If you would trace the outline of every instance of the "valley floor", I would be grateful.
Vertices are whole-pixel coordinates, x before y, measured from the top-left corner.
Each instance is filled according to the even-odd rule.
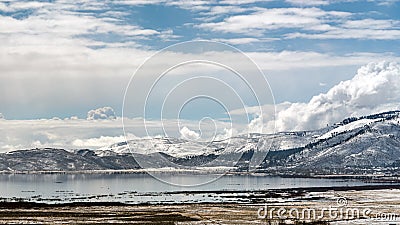
[[[199,204],[144,205],[127,205],[116,203],[74,203],[59,205],[50,205],[37,203],[17,202],[4,202],[0,204],[0,224],[60,224],[64,223],[85,224],[117,223],[140,224],[400,224],[400,189],[397,187],[389,189],[349,190],[310,190],[300,197],[289,194],[285,197],[278,195],[277,197],[271,196],[262,199],[263,203],[243,204],[239,202],[235,204],[209,204],[205,203]]]

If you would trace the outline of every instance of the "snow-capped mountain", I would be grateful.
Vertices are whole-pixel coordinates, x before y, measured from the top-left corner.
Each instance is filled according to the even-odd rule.
[[[130,140],[127,142],[122,142],[114,144],[108,147],[102,148],[95,152],[99,155],[102,155],[109,151],[111,151],[119,154],[123,153],[124,154],[129,153],[142,154],[163,153],[171,156],[180,158],[197,156],[199,155],[218,154],[216,155],[231,153],[241,153],[246,152],[257,147],[260,143],[259,139],[260,135],[254,133],[251,137],[245,136],[237,136],[226,140],[214,141],[210,143],[180,139],[169,137],[147,138]]]
[[[400,161],[400,126],[399,111],[393,111],[359,118],[349,118],[336,125],[327,132],[322,134],[296,154],[289,156],[286,160],[286,167],[294,166],[301,168],[316,168],[330,170],[345,171],[343,170],[368,169],[374,167],[396,167]]]
[[[284,132],[273,134],[254,134],[234,137],[224,140],[214,141],[210,143],[196,142],[180,139],[167,137],[136,139],[118,143],[96,150],[80,150],[73,152],[57,149],[40,149],[16,151],[5,154],[0,154],[0,171],[71,170],[137,169],[141,166],[154,168],[173,167],[177,165],[184,166],[188,168],[215,167],[222,166],[235,167],[240,171],[245,171],[249,169],[249,163],[253,157],[263,157],[257,170],[266,172],[295,173],[309,172],[320,173],[343,173],[360,172],[377,168],[397,168],[400,164],[400,111],[392,111],[356,118],[348,118],[343,121],[321,129],[312,131]]]
[[[233,154],[252,154],[256,152],[268,152],[267,156],[261,166],[262,169],[281,167],[298,170],[311,169],[322,169],[331,171],[343,171],[350,168],[357,169],[392,166],[400,161],[400,128],[399,119],[400,111],[391,111],[368,116],[348,118],[343,121],[321,129],[312,131],[284,132],[273,134],[253,134],[249,137],[245,136],[239,136],[220,141],[216,141],[206,144],[199,142],[194,142],[173,138],[139,139],[118,143],[97,151],[96,154],[103,155],[107,152],[140,154],[146,155],[160,153],[181,162],[186,160],[186,165],[190,165],[190,162],[199,157],[209,157],[213,160],[217,160],[218,156]]]

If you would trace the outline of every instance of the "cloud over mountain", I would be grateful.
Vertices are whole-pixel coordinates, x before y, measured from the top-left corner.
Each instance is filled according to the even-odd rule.
[[[388,110],[399,109],[400,97],[400,64],[393,62],[380,62],[378,63],[371,63],[360,68],[357,73],[351,80],[343,81],[333,87],[326,93],[315,96],[307,103],[296,103],[290,104],[277,112],[276,123],[277,131],[299,130],[316,129],[321,127],[341,120],[346,117],[364,115]]]
[[[317,129],[342,120],[347,117],[366,115],[395,109],[399,109],[400,95],[400,64],[392,62],[380,62],[369,64],[360,68],[353,78],[339,83],[325,93],[314,96],[308,103],[292,103],[286,102],[276,105],[276,131],[287,131]],[[124,134],[121,126],[122,118],[116,118],[114,110],[109,106],[89,111],[87,119],[70,119],[14,120],[0,120],[0,152],[21,149],[26,149],[40,147],[53,147],[70,149],[83,148],[97,148],[124,140]],[[271,115],[258,115],[257,106],[253,110],[249,108],[248,112],[255,115],[249,124],[235,124],[237,129],[224,129],[217,133],[217,140],[225,139],[243,133],[260,131],[262,122],[267,126],[261,131],[266,132],[272,132],[274,124]],[[172,132],[170,136],[179,137],[191,140],[196,140],[202,136],[206,137],[215,130],[204,129],[201,134],[195,129],[199,121],[186,121],[185,126],[177,130],[176,120],[164,121],[165,129]],[[137,129],[143,125],[143,118],[124,118],[124,124],[132,134],[140,138],[149,135],[145,130]],[[159,121],[148,121],[148,129],[157,130],[160,126]],[[246,112],[235,109],[231,114],[236,115]],[[272,107],[270,104],[262,107]],[[272,110],[263,110],[263,112],[269,112]]]
[[[102,107],[104,108],[93,109],[95,110],[90,110],[87,115],[87,120],[111,120],[116,119],[115,113],[113,109],[110,107]]]
[[[201,137],[200,136],[197,132],[196,132],[192,130],[191,130],[185,126],[186,127],[184,127],[179,131],[181,135],[181,138],[189,140],[196,140]]]

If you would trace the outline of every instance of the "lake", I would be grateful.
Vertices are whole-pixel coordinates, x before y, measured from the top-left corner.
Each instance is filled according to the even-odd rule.
[[[207,182],[212,175],[175,174],[165,173],[157,176],[164,181],[158,180],[147,174],[10,174],[4,174],[0,175],[0,197],[2,201],[26,201],[52,203],[83,202],[92,202],[96,201],[103,202],[121,202],[134,204],[145,203],[188,203],[211,202],[235,202],[237,199],[231,197],[227,199],[227,192],[219,193],[222,191],[253,191],[275,189],[319,187],[356,186],[367,185],[362,180],[331,179],[311,178],[287,178],[267,176],[237,175],[226,175],[221,177],[213,182],[196,186],[186,187],[168,184],[167,182],[176,183],[200,183]]]

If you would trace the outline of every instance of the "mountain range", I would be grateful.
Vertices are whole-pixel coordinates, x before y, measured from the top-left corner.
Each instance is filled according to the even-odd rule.
[[[94,150],[89,149],[69,150],[48,148],[40,149],[20,150],[0,154],[0,171],[8,173],[14,172],[41,171],[80,171],[103,170],[127,170],[145,168],[160,169],[165,168],[194,169],[198,170],[214,168],[227,167],[234,171],[241,172],[248,171],[279,174],[360,174],[387,171],[395,174],[400,164],[400,111],[391,111],[367,116],[347,118],[342,121],[317,130],[290,132],[281,132],[273,134],[254,134],[237,136],[224,140],[217,140],[210,143],[195,142],[182,139],[168,137],[135,139]],[[258,163],[252,165],[253,159],[258,157]]]

